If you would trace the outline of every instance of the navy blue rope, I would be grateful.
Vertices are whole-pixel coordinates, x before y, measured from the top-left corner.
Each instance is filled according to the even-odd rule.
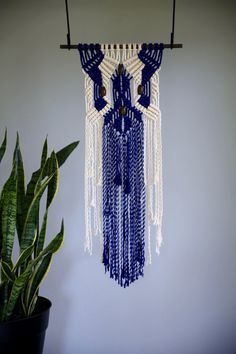
[[[121,286],[127,287],[141,275],[143,275],[143,269],[145,261],[144,252],[144,237],[145,201],[144,172],[144,137],[142,115],[132,104],[131,100],[130,83],[132,77],[125,70],[120,75],[117,70],[112,77],[114,107],[104,116],[103,144],[104,148],[103,153],[103,196],[109,194],[110,197],[111,209],[114,213],[110,219],[107,216],[107,200],[104,200],[104,221],[103,225],[104,239],[104,253],[103,262],[105,266],[105,270],[110,272],[110,277],[115,279]],[[120,187],[122,191],[121,207],[117,203]],[[109,179],[110,171],[116,171],[113,180]],[[113,135],[105,135],[106,129],[113,130]],[[104,143],[105,140],[110,138],[114,141],[113,150],[111,148],[113,142]],[[120,109],[123,105],[126,111],[124,116],[121,115]],[[118,220],[122,220],[122,225],[112,222],[113,219]],[[121,249],[122,259],[122,264],[120,264],[119,257],[119,249]],[[120,229],[122,230],[122,235],[118,234]],[[110,246],[108,252],[108,242]]]
[[[99,111],[103,109],[106,105],[107,103],[105,99],[100,95],[100,87],[101,89],[103,83],[101,70],[99,69],[99,65],[100,65],[104,57],[104,55],[101,50],[99,44],[89,46],[85,44],[84,45],[80,44],[79,43],[78,48],[80,54],[81,64],[84,70],[94,82],[94,104],[95,108]]]
[[[145,231],[145,218],[146,200],[144,178],[144,130],[142,114],[132,103],[130,84],[132,77],[124,68],[121,73],[116,70],[111,78],[114,105],[104,116],[102,153],[103,163],[103,260],[105,272],[109,272],[111,278],[115,279],[121,287],[126,287],[142,276],[145,262],[145,241],[144,237]],[[81,63],[84,70],[94,82],[94,105],[99,112],[108,103],[100,96],[100,89],[103,84],[101,72],[99,68],[104,56],[98,44],[94,46],[79,45],[78,49],[80,53]],[[144,45],[138,55],[143,64],[141,84],[145,87],[139,99],[139,103],[145,107],[150,106],[150,80],[155,71],[160,67],[164,46],[156,44],[154,48],[149,45]]]
[[[150,104],[150,80],[155,71],[159,69],[160,65],[161,65],[164,47],[164,45],[162,42],[159,46],[157,43],[154,46],[154,48],[152,44],[147,45],[143,45],[141,50],[138,55],[139,59],[143,62],[144,66],[142,70],[142,79],[141,83],[144,88],[144,90],[140,97],[138,101],[138,102],[147,109]]]

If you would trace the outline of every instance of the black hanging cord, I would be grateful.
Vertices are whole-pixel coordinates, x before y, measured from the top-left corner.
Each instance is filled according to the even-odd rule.
[[[171,47],[169,48],[173,49],[174,43],[174,39],[175,23],[175,12],[176,2],[177,1],[173,0],[173,8],[172,23],[172,30],[170,39],[170,43]]]
[[[71,47],[71,41],[70,28],[69,13],[68,6],[68,2],[69,1],[65,0],[66,13],[67,25],[67,46],[70,51]]]
[[[68,4],[68,0],[65,0],[66,13],[67,25],[67,44],[62,44],[60,45],[60,49],[69,49],[67,50],[74,49],[78,49],[78,45],[72,44],[71,43],[70,26],[69,15]],[[170,43],[166,44],[164,44],[164,48],[170,48],[168,49],[178,48],[182,48],[183,46],[183,44],[175,44],[174,41],[175,21],[175,14],[176,4],[176,0],[173,0],[173,5],[172,24],[172,30],[170,38]],[[123,45],[121,43],[118,48],[123,49]]]

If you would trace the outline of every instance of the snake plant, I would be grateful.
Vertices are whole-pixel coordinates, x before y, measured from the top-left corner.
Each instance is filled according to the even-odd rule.
[[[37,302],[39,287],[49,270],[53,256],[59,249],[63,242],[64,234],[64,226],[62,221],[59,233],[55,236],[49,244],[45,247],[45,241],[49,209],[58,190],[59,176],[59,171],[60,167],[79,143],[77,141],[65,147],[56,153],[53,151],[48,157],[48,146],[46,138],[43,146],[40,166],[38,170],[33,173],[29,183],[25,187],[25,174],[22,155],[21,153],[18,133],[14,150],[11,173],[2,188],[0,198],[0,321],[7,321],[16,318],[30,316],[33,312]],[[0,147],[0,163],[6,150],[7,142],[7,132]],[[19,256],[15,263],[13,263],[13,246],[15,250],[15,242],[18,242]],[[45,210],[41,218],[40,202],[45,194],[44,205]]]

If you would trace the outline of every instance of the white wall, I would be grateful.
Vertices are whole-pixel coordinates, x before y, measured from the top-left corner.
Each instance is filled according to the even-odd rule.
[[[236,238],[235,227],[236,193],[235,115],[236,109],[235,91],[236,87],[235,14],[235,1],[209,1],[179,0],[177,6],[176,41],[185,43],[183,49],[165,51],[160,79],[161,103],[163,126],[164,208],[164,244],[160,257],[153,257],[153,265],[145,269],[145,276],[127,289],[122,289],[105,274],[99,259],[98,246],[92,258],[83,252],[84,223],[83,214],[84,117],[85,112],[83,80],[78,53],[59,50],[59,46],[65,39],[66,27],[63,1],[0,0],[0,133],[7,125],[9,137],[8,156],[1,166],[1,179],[8,175],[11,155],[17,129],[20,134],[25,163],[29,175],[38,165],[43,140],[48,133],[50,149],[58,149],[74,140],[80,139],[79,147],[62,168],[59,192],[50,214],[49,237],[58,231],[61,218],[65,218],[66,238],[63,249],[55,257],[50,274],[41,289],[41,295],[51,298],[53,305],[45,346],[45,354],[187,354],[236,353],[236,288],[235,265]],[[80,1],[70,0],[72,42],[148,42],[169,40],[172,1],[157,0]]]

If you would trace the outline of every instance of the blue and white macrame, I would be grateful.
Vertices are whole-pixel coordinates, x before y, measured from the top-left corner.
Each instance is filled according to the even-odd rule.
[[[162,187],[162,155],[161,132],[161,115],[159,107],[159,72],[164,48],[163,44],[147,45],[128,44],[122,46],[129,49],[119,49],[119,44],[85,45],[80,44],[78,48],[85,77],[86,116],[85,131],[85,221],[86,227],[85,248],[92,255],[92,237],[100,234],[101,257],[105,267],[105,271],[123,287],[127,286],[143,275],[144,265],[151,263],[151,230],[152,226],[156,227],[156,251],[158,255],[162,241],[161,233],[163,208]]]

